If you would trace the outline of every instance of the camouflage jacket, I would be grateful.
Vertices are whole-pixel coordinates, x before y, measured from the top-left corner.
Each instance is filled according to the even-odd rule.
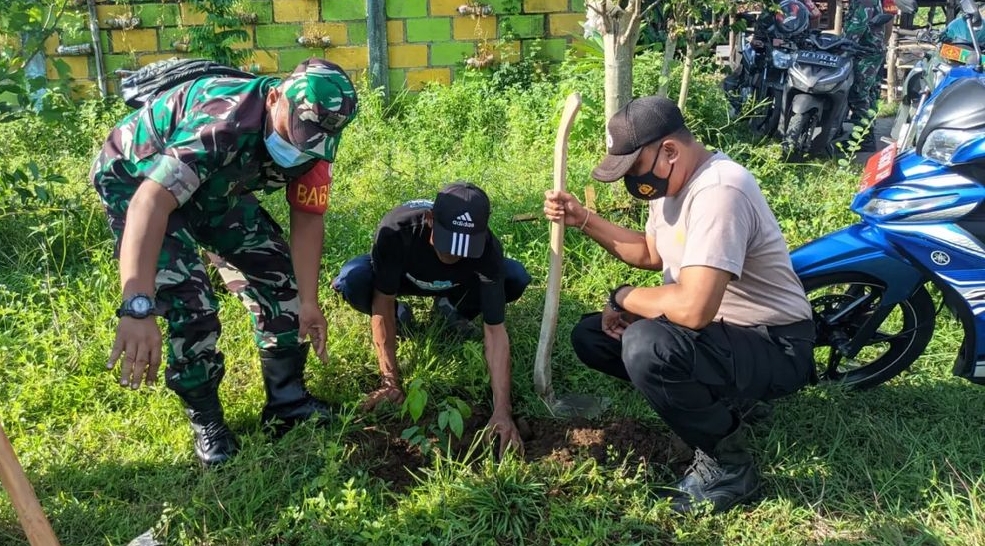
[[[879,48],[883,47],[883,28],[873,29],[869,24],[872,19],[883,12],[881,0],[852,0],[849,5],[850,7],[843,26],[843,35],[866,46]]]
[[[132,179],[135,185],[145,179],[153,180],[172,192],[180,207],[192,200],[204,211],[214,210],[216,205],[222,206],[237,195],[260,190],[269,192],[283,187],[313,166],[314,161],[290,170],[283,169],[274,164],[264,144],[266,118],[265,100],[269,89],[280,82],[279,78],[261,77],[252,80],[233,78],[205,78],[182,84],[165,92],[121,121],[110,134],[92,168],[90,178],[98,185],[103,178]]]

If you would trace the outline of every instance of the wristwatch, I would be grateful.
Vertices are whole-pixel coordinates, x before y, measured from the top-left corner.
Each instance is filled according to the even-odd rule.
[[[627,287],[633,286],[629,284],[622,284],[611,291],[609,295],[608,302],[609,307],[614,311],[619,312],[623,312],[626,310],[621,306],[619,305],[616,299],[618,292]]]
[[[148,294],[138,293],[124,300],[116,313],[117,317],[123,317],[125,316],[140,319],[150,316],[155,308],[155,302]]]

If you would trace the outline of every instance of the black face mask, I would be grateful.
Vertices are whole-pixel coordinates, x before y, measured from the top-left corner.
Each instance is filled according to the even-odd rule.
[[[675,164],[672,164],[670,172],[666,178],[656,176],[653,171],[659,158],[659,151],[650,169],[645,173],[641,175],[634,175],[626,174],[623,178],[625,186],[630,195],[638,199],[647,201],[657,199],[663,197],[667,194],[669,186],[669,179],[673,172]]]

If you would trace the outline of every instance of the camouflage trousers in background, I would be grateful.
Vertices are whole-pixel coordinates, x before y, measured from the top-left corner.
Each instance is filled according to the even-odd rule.
[[[852,112],[851,117],[852,121],[858,122],[873,118],[875,114],[870,114],[870,110],[874,110],[881,94],[880,80],[879,75],[885,58],[881,55],[872,55],[854,59],[854,81],[848,97],[849,106]]]
[[[880,96],[880,83],[879,73],[885,61],[885,45],[882,39],[883,27],[873,28],[869,23],[883,11],[881,0],[852,0],[845,18],[842,35],[869,50],[855,56],[854,63],[854,82],[848,97],[849,106],[852,110],[851,117],[852,121],[857,123],[875,117],[868,112],[874,109]]]
[[[283,238],[281,229],[252,195],[248,195],[205,210],[192,201],[173,212],[170,216],[159,259],[156,281],[157,312],[166,319],[168,330],[166,382],[173,390],[182,391],[202,385],[223,373],[223,357],[216,347],[221,330],[218,314],[218,303],[199,249],[208,250],[208,259],[215,262],[230,290],[245,303],[252,316],[257,346],[264,348],[298,346],[299,304],[296,281],[288,245]],[[132,195],[118,195],[98,183],[96,187],[106,209],[111,228],[117,240],[117,252],[123,231],[127,203]]]

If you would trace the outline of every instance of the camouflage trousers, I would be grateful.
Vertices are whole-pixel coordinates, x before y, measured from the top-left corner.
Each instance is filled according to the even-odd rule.
[[[229,290],[245,304],[251,314],[256,344],[261,348],[269,348],[298,346],[299,308],[297,285],[289,250],[280,227],[251,194],[243,197],[231,197],[228,202],[210,204],[208,209],[193,202],[186,203],[170,215],[158,263],[156,291],[157,312],[165,318],[168,330],[166,380],[169,387],[178,391],[195,388],[223,374],[223,358],[216,345],[222,329],[217,315],[219,307],[206,267],[206,260],[215,265]],[[103,184],[97,180],[96,185],[108,216],[111,229],[117,241],[117,253],[125,224],[126,206],[133,195],[120,195],[121,184]]]
[[[854,81],[848,97],[849,106],[852,112],[851,119],[856,122],[872,118],[875,114],[870,114],[870,110],[875,109],[881,92],[879,74],[884,62],[882,54],[855,58],[854,66]]]

